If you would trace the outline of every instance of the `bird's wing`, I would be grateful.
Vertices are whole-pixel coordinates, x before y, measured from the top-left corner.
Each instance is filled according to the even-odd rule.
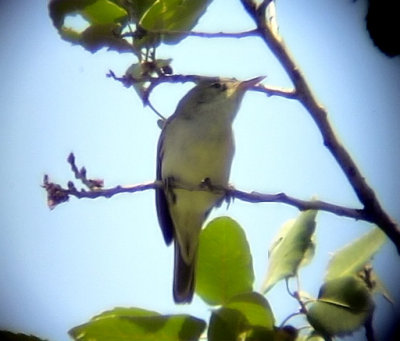
[[[169,210],[167,200],[164,189],[160,188],[156,188],[156,206],[159,224],[161,228],[166,244],[168,245],[172,242],[174,235],[174,228],[171,216]],[[163,143],[165,135],[165,125],[158,142],[157,153],[156,181],[162,181],[162,161],[164,152],[163,149]]]

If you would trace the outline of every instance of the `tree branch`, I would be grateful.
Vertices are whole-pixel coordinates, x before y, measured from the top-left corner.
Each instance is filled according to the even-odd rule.
[[[85,189],[77,189],[76,185],[70,180],[66,188],[50,181],[48,175],[44,176],[42,187],[46,189],[48,206],[52,210],[58,205],[69,200],[71,196],[81,199],[85,198],[89,199],[93,199],[101,197],[110,198],[118,194],[139,192],[151,189],[163,188],[163,182],[157,181],[127,186],[118,186],[110,188],[103,188],[104,181],[100,179],[88,179],[86,169],[77,167],[74,156],[71,152],[67,160],[75,177],[87,188]],[[231,198],[236,198],[243,201],[254,203],[270,202],[283,203],[297,208],[300,210],[306,210],[311,209],[329,212],[339,216],[349,217],[353,219],[371,221],[365,215],[363,210],[341,206],[318,200],[303,200],[292,197],[284,193],[270,194],[264,194],[256,192],[246,192],[238,190],[233,187],[226,188],[212,184],[206,180],[198,185],[192,185],[179,182],[169,183],[169,186],[180,188],[192,191],[210,191],[224,194],[227,200]]]
[[[361,220],[369,221],[363,213],[363,210],[336,205],[319,200],[303,200],[292,197],[284,193],[270,194],[264,194],[257,192],[247,192],[236,189],[232,187],[228,188],[223,188],[216,186],[206,186],[202,185],[196,186],[192,186],[176,183],[173,187],[194,191],[203,191],[224,192],[227,198],[233,198],[252,203],[283,203],[297,208],[300,210],[307,210],[311,209],[324,211],[332,213],[336,215]],[[101,197],[109,198],[122,193],[133,193],[153,189],[162,188],[163,184],[159,181],[145,183],[127,186],[119,186],[108,188],[97,188],[90,190],[80,189],[79,191],[72,182],[67,183],[69,187],[65,188],[49,181],[49,177],[45,174],[43,185],[47,192],[48,196],[48,206],[52,209],[58,205],[69,200],[70,195],[79,199],[93,199]]]
[[[208,80],[215,81],[219,79],[219,77],[213,77],[197,75],[183,75],[179,74],[167,75],[160,75],[156,77],[147,76],[139,78],[135,78],[131,76],[127,76],[125,75],[121,77],[116,76],[111,69],[106,76],[122,83],[126,87],[131,87],[136,83],[145,82],[149,82],[150,84],[147,89],[146,94],[142,99],[147,106],[149,96],[152,90],[157,86],[163,83],[177,83],[194,82],[198,82],[202,80]],[[285,89],[261,84],[254,86],[249,90],[251,90],[264,93],[268,96],[278,96],[283,97],[289,99],[297,99],[297,94],[295,90],[291,89]]]
[[[208,38],[237,38],[235,39],[249,37],[258,35],[258,29],[249,30],[249,31],[229,33],[230,32],[215,32],[211,33],[207,32],[185,31],[161,30],[151,30],[143,32],[148,33],[162,35],[175,35],[179,34],[180,35],[185,34],[186,36],[190,36]],[[122,38],[129,37],[136,37],[138,32],[127,32],[121,35]],[[142,36],[143,34],[142,30],[141,32]]]
[[[295,198],[284,193],[270,194],[264,194],[257,192],[246,192],[232,188],[227,190],[228,195],[241,200],[253,203],[269,202],[282,203],[298,208],[300,210],[310,210],[308,209],[319,210],[329,212],[339,216],[349,217],[358,220],[367,220],[363,213],[363,211],[359,209],[346,207],[329,203],[321,200],[304,200]]]
[[[378,200],[373,190],[368,184],[350,155],[337,138],[329,122],[327,112],[317,101],[298,66],[289,53],[282,39],[274,29],[267,23],[266,10],[272,0],[265,0],[259,7],[251,0],[241,0],[243,6],[256,23],[260,36],[277,58],[294,84],[296,97],[308,111],[319,129],[323,139],[324,144],[336,160],[353,188],[358,198],[363,205],[362,215],[369,221],[375,223],[383,230],[396,246],[400,254],[400,231],[396,223],[385,211]]]

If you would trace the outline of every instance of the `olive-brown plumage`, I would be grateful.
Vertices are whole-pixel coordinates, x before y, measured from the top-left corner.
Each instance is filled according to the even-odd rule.
[[[223,199],[223,195],[215,192],[201,190],[197,191],[174,187],[174,183],[183,186],[199,186],[206,178],[211,184],[226,187],[228,183],[234,148],[232,124],[246,90],[260,81],[261,77],[242,82],[234,80],[202,81],[187,93],[179,103],[175,112],[165,123],[159,140],[157,152],[157,180],[162,180],[165,188],[156,190],[156,202],[158,218],[166,244],[170,244],[174,240],[175,254],[173,293],[175,302],[183,303],[192,301],[195,284],[195,271],[199,234],[203,224],[212,208],[220,204]]]

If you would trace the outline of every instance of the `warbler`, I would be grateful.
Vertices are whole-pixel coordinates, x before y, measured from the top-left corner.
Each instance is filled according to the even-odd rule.
[[[188,303],[192,300],[195,284],[195,270],[199,236],[203,224],[212,208],[220,205],[224,198],[223,194],[216,191],[200,189],[205,182],[214,186],[227,186],[234,152],[234,141],[232,125],[246,91],[261,81],[265,77],[259,77],[245,81],[240,81],[229,79],[205,80],[201,81],[180,100],[174,113],[165,122],[159,139],[157,151],[157,164],[156,179],[162,181],[164,187],[156,189],[156,203],[158,219],[167,246],[174,240],[175,253],[174,266],[173,295],[175,303]]]

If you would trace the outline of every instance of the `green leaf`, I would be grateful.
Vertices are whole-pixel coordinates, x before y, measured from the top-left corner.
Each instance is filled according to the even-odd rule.
[[[239,339],[238,336],[242,334],[244,329],[245,329],[246,321],[242,313],[236,310],[232,309],[224,308],[220,308],[212,313],[209,324],[207,337],[209,341],[217,341],[222,340],[231,341],[235,341]]]
[[[140,19],[147,10],[153,5],[156,0],[113,0],[113,2],[114,2],[120,6],[125,8],[130,14],[136,23],[139,22]]]
[[[197,269],[196,292],[201,296],[203,300],[212,305],[223,304],[228,302],[230,298],[239,294],[252,291],[254,276],[250,251],[248,243],[243,230],[238,223],[228,217],[221,217],[215,219],[209,223],[200,235]]]
[[[233,297],[224,307],[237,310],[241,312],[246,319],[249,325],[263,327],[269,329],[273,329],[275,323],[272,311],[268,302],[265,297],[258,293],[254,292],[242,294]]]
[[[69,333],[74,340],[91,341],[106,341],[131,340],[152,341],[156,340],[171,341],[177,340],[184,341],[198,340],[205,327],[205,322],[188,315],[160,315],[157,313],[137,308],[117,308],[95,317],[87,323],[71,329]]]
[[[294,327],[290,325],[284,325],[284,326],[277,328],[275,328],[275,333],[274,338],[270,341],[305,341],[302,335],[299,335],[299,330]]]
[[[110,50],[121,52],[132,52],[132,48],[130,44],[126,41],[118,37],[115,32],[119,31],[120,27],[118,24],[97,24],[89,27],[80,34],[79,33],[78,40],[74,42],[82,45],[86,49],[93,53],[96,52],[102,48],[106,47]]]
[[[130,78],[137,80],[151,76],[153,77],[157,77],[161,75],[170,74],[172,73],[171,63],[172,59],[157,59],[152,62],[148,62],[134,63],[127,69],[125,73],[125,77]],[[137,81],[132,83],[132,85],[137,93],[142,100],[145,94],[147,90],[150,85],[149,81]]]
[[[146,11],[140,21],[140,26],[149,31],[181,31],[179,32],[190,31],[195,26],[198,20],[205,11],[211,0],[156,0],[152,6]],[[165,35],[163,37],[163,41],[167,43],[175,44],[186,36],[186,34],[182,33],[181,34]]]
[[[271,339],[274,332],[274,318],[270,307],[266,299],[261,295],[254,292],[250,292],[233,297],[229,302],[219,309],[213,312],[208,330],[208,338],[210,341],[217,340],[231,340],[235,341],[239,339],[239,336],[245,334],[253,336],[253,340],[257,334],[258,339],[266,340]]]
[[[269,251],[269,265],[267,274],[262,287],[262,292],[266,293],[279,281],[282,279],[295,276],[300,266],[310,261],[312,257],[314,249],[313,236],[315,229],[315,219],[317,211],[313,210],[309,210],[301,213],[296,220],[291,220],[285,223],[278,234]]]
[[[139,79],[143,77],[144,73],[143,67],[142,63],[134,63],[126,70],[125,75],[127,77],[131,77],[134,79]],[[148,82],[134,82],[133,85],[134,90],[135,90],[141,99],[143,99],[145,93],[147,88]]]
[[[358,239],[335,253],[329,263],[325,279],[326,281],[340,277],[355,274],[362,270],[364,266],[368,263],[373,256],[382,246],[386,240],[386,235],[377,227],[375,228]]]
[[[86,18],[90,23],[99,24],[107,24],[119,22],[127,17],[127,11],[123,8],[110,1],[106,0],[98,0],[87,6],[81,12],[84,18]]]
[[[55,27],[56,27],[62,38],[75,44],[79,44],[91,52],[95,52],[104,47],[121,52],[132,52],[132,48],[129,43],[118,35],[125,24],[128,17],[128,13],[124,8],[109,0],[52,0],[49,4],[49,13]],[[85,30],[81,31],[76,28],[64,25],[66,17],[79,15],[87,21],[89,26]]]
[[[326,338],[314,331],[313,332],[307,335],[302,335],[297,338],[296,341],[326,341]]]
[[[134,307],[130,308],[122,307],[118,307],[113,309],[102,313],[93,317],[92,320],[100,320],[106,318],[127,317],[144,317],[155,316],[159,316],[161,315],[157,312]]]
[[[307,313],[307,319],[316,331],[326,336],[339,336],[349,334],[361,327],[365,322],[372,312],[374,306],[370,292],[362,280],[354,276],[347,276],[328,281],[321,287],[318,300],[312,304]]]

